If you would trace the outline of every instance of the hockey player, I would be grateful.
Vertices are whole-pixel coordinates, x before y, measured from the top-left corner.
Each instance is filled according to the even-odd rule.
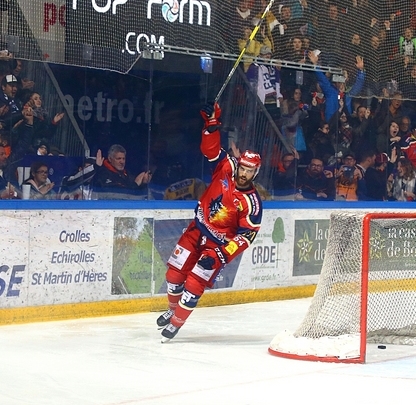
[[[196,306],[205,289],[213,287],[216,278],[224,266],[247,249],[254,240],[260,228],[262,216],[262,203],[259,195],[252,182],[260,170],[261,158],[257,153],[246,151],[238,158],[232,157],[221,147],[219,130],[221,110],[219,104],[205,106],[201,111],[204,122],[202,133],[201,150],[212,167],[212,181],[198,202],[195,212],[195,217],[179,240],[167,263],[168,267],[166,275],[169,309],[157,319],[157,325],[162,329],[162,343],[170,340],[176,335]]]

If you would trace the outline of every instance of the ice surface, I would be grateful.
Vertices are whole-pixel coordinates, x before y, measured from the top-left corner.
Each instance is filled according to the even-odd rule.
[[[207,308],[197,308],[175,338],[167,344],[160,344],[160,333],[156,326],[156,320],[160,313],[152,313],[0,327],[0,405],[11,405],[196,405],[335,404],[393,405],[407,400],[413,396],[416,379],[416,347],[387,345],[386,350],[379,350],[376,345],[368,347],[367,365],[320,363],[279,358],[268,353],[269,344],[277,333],[296,330],[302,320],[310,303],[310,299],[301,299]]]

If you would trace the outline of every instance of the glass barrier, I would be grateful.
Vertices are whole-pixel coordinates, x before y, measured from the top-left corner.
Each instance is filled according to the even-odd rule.
[[[230,60],[179,54],[165,52],[163,59],[139,59],[128,74],[90,68],[53,64],[10,58],[0,61],[4,73],[0,101],[0,164],[3,173],[0,184],[0,199],[118,199],[159,200],[198,199],[211,180],[208,167],[199,149],[202,121],[199,111],[202,106],[214,99],[232,69],[234,61]],[[416,104],[402,92],[386,84],[381,97],[368,96],[364,67],[359,59],[348,78],[311,68],[300,69],[279,65],[269,59],[270,54],[263,54],[261,59],[246,58],[241,62],[221,96],[222,118],[221,134],[223,147],[235,156],[247,149],[259,152],[262,157],[262,168],[255,182],[264,200],[314,200],[325,201],[384,200],[413,201],[415,197],[415,168],[416,134],[415,130]],[[33,114],[26,114],[29,107]]]

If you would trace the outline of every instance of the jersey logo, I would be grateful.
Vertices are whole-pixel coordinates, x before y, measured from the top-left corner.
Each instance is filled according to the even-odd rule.
[[[227,177],[226,179],[221,180],[221,182],[226,191],[228,191],[229,185]]]
[[[241,212],[242,210],[243,212],[243,207],[242,203],[238,198],[234,198],[233,202],[235,207],[236,207],[237,211]]]
[[[229,255],[233,255],[238,249],[238,248],[237,244],[233,241],[230,241],[225,247],[225,249]]]
[[[210,219],[216,215],[221,209],[223,207],[222,202],[222,195],[220,195],[220,196],[213,200],[212,199],[209,206],[210,210],[209,217]]]
[[[228,210],[222,203],[222,195],[221,195],[215,199],[211,200],[210,204],[209,205],[210,212],[209,213],[209,221],[212,223],[221,223],[227,218],[228,214]]]
[[[258,154],[251,152],[245,152],[245,154],[248,158],[252,159]]]

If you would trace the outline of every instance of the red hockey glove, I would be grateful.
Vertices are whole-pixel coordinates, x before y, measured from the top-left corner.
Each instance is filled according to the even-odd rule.
[[[203,251],[199,260],[197,264],[205,269],[210,270],[217,270],[223,267],[227,264],[227,259],[220,248],[216,247],[215,249],[208,249]]]
[[[203,107],[200,111],[200,113],[204,121],[204,129],[211,133],[217,130],[221,123],[219,120],[221,116],[221,109],[217,102],[213,104],[208,104]]]

